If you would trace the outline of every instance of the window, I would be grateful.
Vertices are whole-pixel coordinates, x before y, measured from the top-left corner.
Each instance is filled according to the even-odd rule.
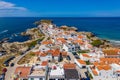
[[[34,80],[34,78],[29,79],[32,80]]]
[[[54,79],[48,79],[51,80],[56,80]]]
[[[60,80],[65,80],[63,79],[57,79]]]
[[[43,80],[43,78],[39,78],[39,80]]]

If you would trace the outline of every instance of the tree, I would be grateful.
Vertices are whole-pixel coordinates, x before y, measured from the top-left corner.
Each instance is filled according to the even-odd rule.
[[[58,58],[58,62],[61,62],[63,59],[62,53],[61,52]]]

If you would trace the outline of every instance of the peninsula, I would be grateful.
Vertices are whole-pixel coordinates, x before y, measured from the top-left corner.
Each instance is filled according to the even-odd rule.
[[[101,39],[95,36],[93,33],[89,32],[78,32],[77,28],[75,27],[70,27],[65,25],[61,26],[57,26],[50,20],[39,20],[41,21],[37,21],[34,23],[38,26],[36,28],[28,29],[24,32],[21,33],[22,36],[30,36],[30,40],[23,42],[15,42],[11,43],[9,42],[5,42],[0,44],[0,52],[4,52],[5,54],[0,57],[0,69],[1,77],[0,79],[11,80],[19,80],[17,79],[26,80],[69,80],[73,79],[78,80],[115,80],[120,79],[119,74],[120,76],[120,62],[119,64],[120,58],[120,49],[116,47],[113,46],[109,41]]]

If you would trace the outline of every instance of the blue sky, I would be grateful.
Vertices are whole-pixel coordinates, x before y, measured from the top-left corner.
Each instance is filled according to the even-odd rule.
[[[16,16],[14,17],[22,16],[27,17],[25,16],[32,17],[117,17],[119,16],[120,18],[120,0],[0,0],[0,17],[12,17]]]

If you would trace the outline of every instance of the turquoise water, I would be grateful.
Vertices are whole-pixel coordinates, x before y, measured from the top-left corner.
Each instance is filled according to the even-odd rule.
[[[22,32],[29,28],[35,27],[34,22],[39,20],[42,19],[49,19],[53,20],[55,24],[57,24],[59,26],[64,25],[73,26],[77,27],[79,31],[88,31],[92,32],[96,35],[101,38],[117,41],[120,41],[120,18],[48,18],[50,17],[45,18],[41,17],[43,18],[37,17],[39,18],[27,17],[29,18],[25,17],[20,17],[22,18],[0,18],[0,41],[3,38],[9,37],[11,42],[16,41],[24,41],[28,39],[28,37],[24,37],[20,36],[20,32]]]

